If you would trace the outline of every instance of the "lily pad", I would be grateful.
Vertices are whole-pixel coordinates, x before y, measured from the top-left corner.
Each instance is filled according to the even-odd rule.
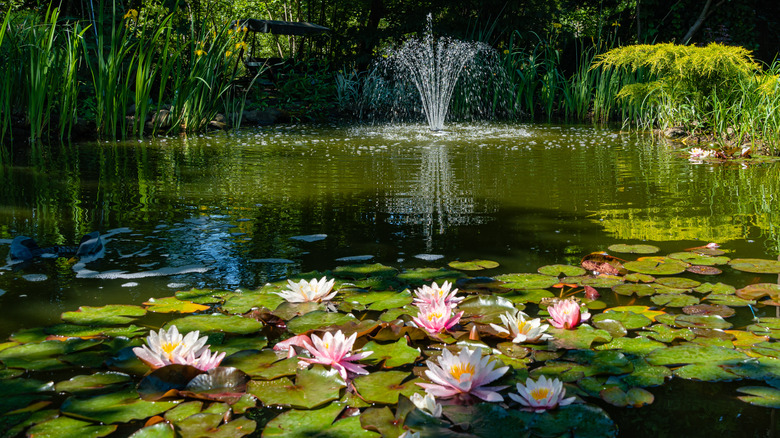
[[[473,321],[485,324],[492,323],[501,323],[500,316],[508,312],[514,313],[515,307],[511,301],[501,296],[493,295],[479,295],[469,297],[461,302],[456,309],[464,311],[464,318],[469,318]]]
[[[674,366],[692,364],[715,364],[748,359],[744,353],[735,350],[718,347],[705,346],[688,344],[684,345],[672,346],[662,349],[655,350],[649,353],[646,358],[648,363],[652,365]]]
[[[681,327],[712,329],[716,329],[723,330],[731,328],[732,324],[726,321],[720,315],[677,315],[674,319],[674,324]]]
[[[247,391],[255,396],[267,406],[289,406],[300,409],[312,409],[334,400],[339,400],[339,391],[347,385],[336,370],[316,366],[309,369],[299,369],[296,374],[296,378],[294,383],[286,377],[270,381],[252,381],[248,384]]]
[[[752,284],[740,289],[735,292],[736,296],[746,300],[758,300],[764,297],[768,297],[773,300],[777,301],[780,297],[780,285],[772,283],[759,283],[755,284]]]
[[[91,423],[67,417],[62,416],[34,425],[26,432],[27,436],[32,437],[60,438],[83,437],[103,437],[112,433],[117,429],[117,425],[95,425]]]
[[[655,277],[645,274],[638,273],[634,272],[634,273],[625,274],[624,279],[626,282],[645,283],[651,283],[656,281]]]
[[[682,277],[665,277],[657,279],[657,283],[671,288],[684,289],[692,289],[697,287],[701,285],[701,282],[686,278]]]
[[[531,289],[546,289],[558,283],[558,278],[553,276],[534,273],[528,273],[524,274],[506,274],[497,276],[494,278],[505,283],[499,287],[510,289],[530,290]]]
[[[614,244],[610,246],[609,245],[608,250],[612,252],[622,253],[641,254],[651,254],[656,253],[661,250],[656,246],[644,244]]]
[[[142,428],[130,435],[130,438],[176,438],[176,433],[173,425],[168,423],[163,422],[147,426]]]
[[[780,408],[780,389],[768,387],[761,387],[754,386],[750,387],[742,387],[737,389],[738,392],[748,395],[737,397],[741,400],[748,403],[759,406],[776,409]]]
[[[365,264],[357,265],[339,266],[333,270],[333,274],[338,277],[356,279],[372,277],[392,277],[398,275],[398,269],[377,263],[375,264]]]
[[[651,404],[654,400],[653,394],[648,391],[641,388],[632,388],[627,391],[623,391],[620,387],[611,387],[600,392],[601,397],[608,403],[614,406],[621,407],[631,406],[636,408]]]
[[[507,294],[502,294],[501,296],[509,300],[517,306],[518,310],[522,310],[522,306],[526,303],[533,303],[537,304],[546,298],[552,298],[556,296],[553,293],[547,290],[541,289],[534,289],[532,290],[516,290]]]
[[[764,274],[780,274],[780,261],[776,260],[769,260],[753,258],[736,258],[738,259],[733,259],[728,263],[731,267],[737,270],[746,272]]]
[[[699,265],[710,266],[727,264],[730,260],[730,257],[720,256],[710,256],[692,252],[678,252],[667,255],[670,258],[675,259],[694,265]]]
[[[648,327],[650,331],[638,333],[641,335],[666,343],[670,343],[677,339],[689,341],[693,340],[696,336],[691,329],[685,328],[679,329],[675,329],[663,324],[658,324]]]
[[[487,269],[492,269],[498,267],[499,263],[494,261],[484,260],[473,260],[464,262],[458,261],[449,262],[448,266],[454,269],[470,271],[475,271]]]
[[[257,332],[264,327],[262,323],[256,320],[233,315],[211,314],[213,315],[195,315],[187,316],[170,321],[163,326],[167,329],[174,325],[176,325],[180,333],[186,333],[197,330],[202,333],[215,332],[221,332],[237,334],[248,334]]]
[[[620,337],[622,338],[615,339],[605,344],[594,347],[597,350],[618,350],[626,354],[631,354],[640,356],[645,355],[655,350],[665,348],[666,344],[643,337],[627,338],[629,337]]]
[[[580,283],[584,286],[588,286],[596,288],[611,288],[623,283],[624,282],[623,278],[619,276],[602,274],[595,277],[583,277]]]
[[[236,368],[220,366],[198,375],[189,382],[181,393],[187,396],[210,400],[222,401],[231,404],[235,403],[246,391],[247,382],[250,380],[249,376]]]
[[[638,297],[650,296],[656,294],[656,289],[651,284],[635,283],[627,283],[615,285],[612,289],[615,293],[619,295],[630,296],[634,295]]]
[[[422,388],[415,383],[423,381],[420,378],[408,379],[414,375],[405,371],[378,371],[365,376],[361,376],[354,379],[354,384],[358,392],[364,400],[375,403],[392,404],[398,403],[399,395],[403,395],[409,397],[416,392],[421,393],[423,392]]]
[[[558,264],[553,265],[549,265],[538,268],[538,273],[545,275],[558,277],[562,276],[567,277],[571,277],[584,275],[588,272],[586,270],[578,266]]]
[[[655,366],[648,364],[644,358],[640,357],[636,357],[631,360],[634,368],[630,375],[622,377],[622,381],[629,386],[650,387],[663,385],[667,379],[672,378],[672,371],[668,368],[664,366]]]
[[[706,296],[704,299],[715,305],[719,305],[733,307],[745,307],[756,304],[756,302],[752,300],[746,300],[738,297],[734,295],[718,294],[713,293]]]
[[[421,268],[417,269],[409,269],[398,275],[399,279],[407,281],[409,284],[416,285],[428,284],[436,280],[440,285],[442,281],[449,281],[454,283],[457,279],[465,276],[462,272],[456,271],[440,268],[442,269],[428,268]]]
[[[369,430],[378,432],[384,437],[397,437],[403,434],[405,431],[403,427],[403,418],[397,418],[388,406],[383,407],[371,407],[365,410],[360,416],[360,421],[363,428]]]
[[[175,297],[166,297],[162,298],[152,298],[148,301],[144,303],[149,311],[156,313],[193,313],[210,309],[210,306],[199,304],[189,301],[184,301],[180,300]]]
[[[336,421],[345,406],[337,403],[332,403],[317,410],[291,410],[283,413],[268,422],[263,432],[263,438],[353,438],[370,438],[379,437],[378,433],[361,428],[360,418],[356,416],[346,418]]]
[[[225,297],[233,294],[236,292],[214,290],[210,289],[196,289],[194,288],[186,291],[178,291],[174,294],[176,298],[183,301],[188,301],[199,304],[216,304],[222,302]]]
[[[685,271],[689,264],[678,260],[665,257],[645,257],[635,261],[625,262],[624,267],[629,270],[640,273],[657,276],[658,275],[674,275]]]
[[[86,398],[70,397],[63,402],[61,410],[67,414],[108,424],[115,423],[124,423],[136,420],[142,420],[162,413],[175,406],[179,402],[152,402],[141,400],[136,390],[129,389],[122,391]]]
[[[413,298],[408,289],[401,292],[395,292],[392,296],[373,302],[368,306],[368,310],[372,310],[379,311],[403,307],[413,302]]]
[[[92,395],[98,393],[114,390],[131,382],[130,376],[126,374],[115,372],[99,372],[89,375],[82,375],[76,376],[66,381],[59,382],[55,385],[55,389],[59,392],[68,392],[77,395]]]
[[[146,310],[139,306],[127,305],[108,305],[101,307],[80,306],[77,311],[65,312],[60,316],[64,321],[76,324],[85,325],[111,325],[126,324],[146,314]]]
[[[612,340],[611,335],[606,330],[596,329],[588,325],[580,325],[574,330],[567,330],[550,327],[547,332],[555,338],[551,341],[557,348],[574,349],[586,349],[590,348],[593,342],[597,342],[606,343]]]
[[[674,376],[677,377],[689,380],[705,381],[710,382],[727,382],[741,379],[741,377],[729,372],[721,367],[720,364],[714,364],[708,363],[706,364],[694,364],[688,365],[678,368],[673,371]]]
[[[594,315],[593,320],[594,322],[602,322],[606,320],[612,320],[619,321],[626,329],[631,330],[645,327],[651,325],[653,321],[644,315],[628,312],[607,311],[600,314]]]
[[[699,299],[695,297],[689,295],[681,294],[659,294],[651,297],[651,301],[656,304],[660,306],[677,307],[682,307],[691,306],[695,305],[699,303]]]
[[[310,312],[304,315],[298,316],[290,320],[287,325],[288,330],[296,335],[304,333],[311,330],[323,329],[330,326],[346,324],[357,320],[352,314],[348,314],[320,311]]]
[[[723,272],[721,269],[711,266],[697,265],[693,265],[686,268],[686,271],[696,274],[703,275],[719,275]]]
[[[281,304],[285,302],[284,298],[274,293],[268,292],[247,291],[247,292],[236,293],[228,297],[222,307],[223,310],[230,313],[236,313],[243,314],[255,308],[266,308],[273,311]]]
[[[421,353],[419,348],[414,348],[409,346],[406,337],[403,337],[394,343],[384,344],[380,344],[374,341],[369,342],[363,346],[362,350],[367,351],[373,351],[373,354],[367,358],[367,362],[374,363],[378,363],[384,361],[383,368],[393,368],[412,363],[419,357]]]
[[[685,314],[692,315],[718,315],[724,318],[727,318],[735,315],[735,310],[730,307],[722,305],[699,304],[685,307],[682,309]]]
[[[652,320],[655,321],[658,316],[666,314],[665,312],[657,310],[652,309],[646,306],[619,306],[608,309],[611,311],[618,312],[631,312],[643,315]]]
[[[278,379],[279,377],[295,375],[297,367],[298,361],[297,357],[287,359],[273,351],[269,350],[258,351],[248,350],[236,353],[225,358],[222,363],[223,366],[229,366],[237,368],[241,370],[254,378],[266,380]]]

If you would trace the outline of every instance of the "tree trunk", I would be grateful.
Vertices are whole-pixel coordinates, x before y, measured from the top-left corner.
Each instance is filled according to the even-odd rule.
[[[716,9],[723,4],[725,0],[719,1],[715,6],[711,8],[713,0],[707,0],[702,11],[697,19],[685,35],[682,40],[683,44],[687,45],[693,36],[699,29],[708,16]]]

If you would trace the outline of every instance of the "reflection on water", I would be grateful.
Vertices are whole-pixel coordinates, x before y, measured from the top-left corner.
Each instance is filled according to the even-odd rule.
[[[739,256],[777,256],[780,251],[776,213],[780,208],[780,170],[775,163],[748,165],[692,163],[647,136],[591,127],[542,125],[516,126],[463,124],[451,126],[448,133],[433,133],[421,126],[300,127],[290,126],[248,130],[236,134],[216,133],[198,137],[71,145],[40,153],[30,152],[13,156],[13,165],[0,168],[0,258],[13,237],[23,233],[43,245],[74,245],[83,234],[96,230],[109,236],[104,258],[83,264],[63,259],[38,260],[28,266],[0,268],[0,302],[11,315],[0,322],[0,333],[51,322],[63,311],[86,305],[139,302],[190,287],[251,288],[296,272],[331,269],[344,261],[368,260],[400,267],[442,266],[454,259],[488,258],[502,263],[499,272],[531,272],[548,263],[576,263],[586,253],[604,249],[612,243],[648,241],[671,251],[713,240],[739,251]]]

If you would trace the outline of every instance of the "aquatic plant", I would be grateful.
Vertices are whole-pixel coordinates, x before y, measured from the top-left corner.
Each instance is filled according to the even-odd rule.
[[[515,313],[509,312],[499,316],[505,327],[490,323],[490,326],[498,332],[510,335],[513,343],[535,343],[548,340],[553,337],[543,332],[550,326],[546,324],[541,324],[541,318],[530,319],[522,310]]]
[[[417,327],[424,329],[431,334],[437,334],[450,329],[458,322],[463,314],[462,311],[456,314],[454,305],[449,305],[444,302],[435,302],[432,304],[426,304],[418,305],[419,310],[417,315],[411,319]]]
[[[429,360],[425,374],[434,383],[417,383],[429,393],[436,397],[447,398],[464,395],[472,395],[488,402],[499,402],[504,400],[498,392],[507,386],[483,386],[496,380],[505,374],[509,368],[507,366],[495,368],[496,362],[491,360],[490,356],[483,356],[481,347],[474,350],[463,347],[457,355],[452,354],[449,350],[444,349],[436,364]]]
[[[295,282],[288,280],[288,289],[278,294],[287,301],[293,303],[330,301],[336,295],[338,291],[331,292],[336,279],[327,280],[324,276],[320,280],[312,279],[310,281],[302,280]]]
[[[350,354],[357,335],[355,332],[348,339],[340,329],[334,334],[330,332],[326,332],[321,339],[316,335],[311,335],[311,342],[303,340],[304,345],[313,357],[309,358],[301,356],[300,360],[309,364],[318,364],[327,365],[338,372],[344,380],[348,380],[349,374],[362,375],[369,374],[362,365],[351,363],[365,358],[371,355],[373,351],[365,351],[354,354]]]
[[[590,318],[590,314],[586,312],[582,314],[581,308],[579,303],[571,299],[564,299],[556,302],[547,309],[551,317],[548,321],[556,328],[569,330],[577,327],[582,322],[586,321]]]
[[[575,397],[565,398],[565,390],[561,381],[556,378],[547,379],[543,374],[535,381],[529,377],[525,384],[521,383],[516,384],[518,394],[510,393],[508,397],[534,412],[542,412],[562,406],[568,405],[575,401]]]

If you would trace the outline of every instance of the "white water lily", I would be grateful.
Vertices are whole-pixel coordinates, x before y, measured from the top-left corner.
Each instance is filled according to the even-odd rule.
[[[452,284],[449,282],[445,281],[441,287],[434,281],[431,286],[425,285],[415,290],[414,304],[418,306],[433,306],[439,303],[443,303],[452,308],[466,297],[456,297],[457,289],[451,290]]]
[[[693,148],[689,150],[689,157],[692,159],[698,159],[714,157],[715,155],[715,151],[711,149],[699,148]]]
[[[528,315],[521,311],[517,311],[515,315],[508,311],[504,315],[500,315],[501,320],[506,328],[492,323],[490,325],[493,329],[500,333],[508,334],[513,337],[512,343],[535,343],[552,339],[551,335],[544,333],[550,325],[541,323],[541,318],[529,319]]]
[[[561,381],[556,378],[548,379],[543,375],[536,381],[528,378],[525,385],[521,383],[517,383],[518,394],[509,393],[509,397],[524,406],[529,410],[536,412],[541,412],[570,404],[576,399],[572,397],[564,399],[565,391]]]
[[[288,280],[288,290],[276,293],[290,303],[316,302],[329,301],[337,294],[337,291],[330,293],[335,282],[335,278],[328,281],[326,277],[322,277],[319,281],[316,278],[309,281],[301,280],[298,283]]]
[[[147,345],[132,348],[137,357],[149,366],[154,369],[173,364],[185,364],[192,365],[195,360],[201,361],[205,364],[210,363],[214,360],[211,356],[203,356],[209,349],[207,336],[199,337],[199,331],[188,332],[186,336],[182,336],[174,324],[168,331],[161,329],[157,332],[151,331],[147,339]]]
[[[510,367],[506,366],[495,369],[496,361],[491,361],[489,356],[482,357],[482,348],[477,348],[473,351],[464,346],[457,356],[444,349],[438,360],[438,365],[429,360],[427,364],[428,368],[425,372],[426,376],[435,383],[416,383],[427,391],[426,392],[436,397],[451,397],[463,394],[470,394],[488,402],[501,402],[504,398],[497,392],[507,386],[488,387],[484,385],[493,381],[505,374]]]
[[[423,397],[420,393],[414,393],[410,399],[419,409],[431,415],[436,418],[441,417],[442,413],[442,406],[438,403],[437,403],[435,398],[432,394],[428,393]]]

